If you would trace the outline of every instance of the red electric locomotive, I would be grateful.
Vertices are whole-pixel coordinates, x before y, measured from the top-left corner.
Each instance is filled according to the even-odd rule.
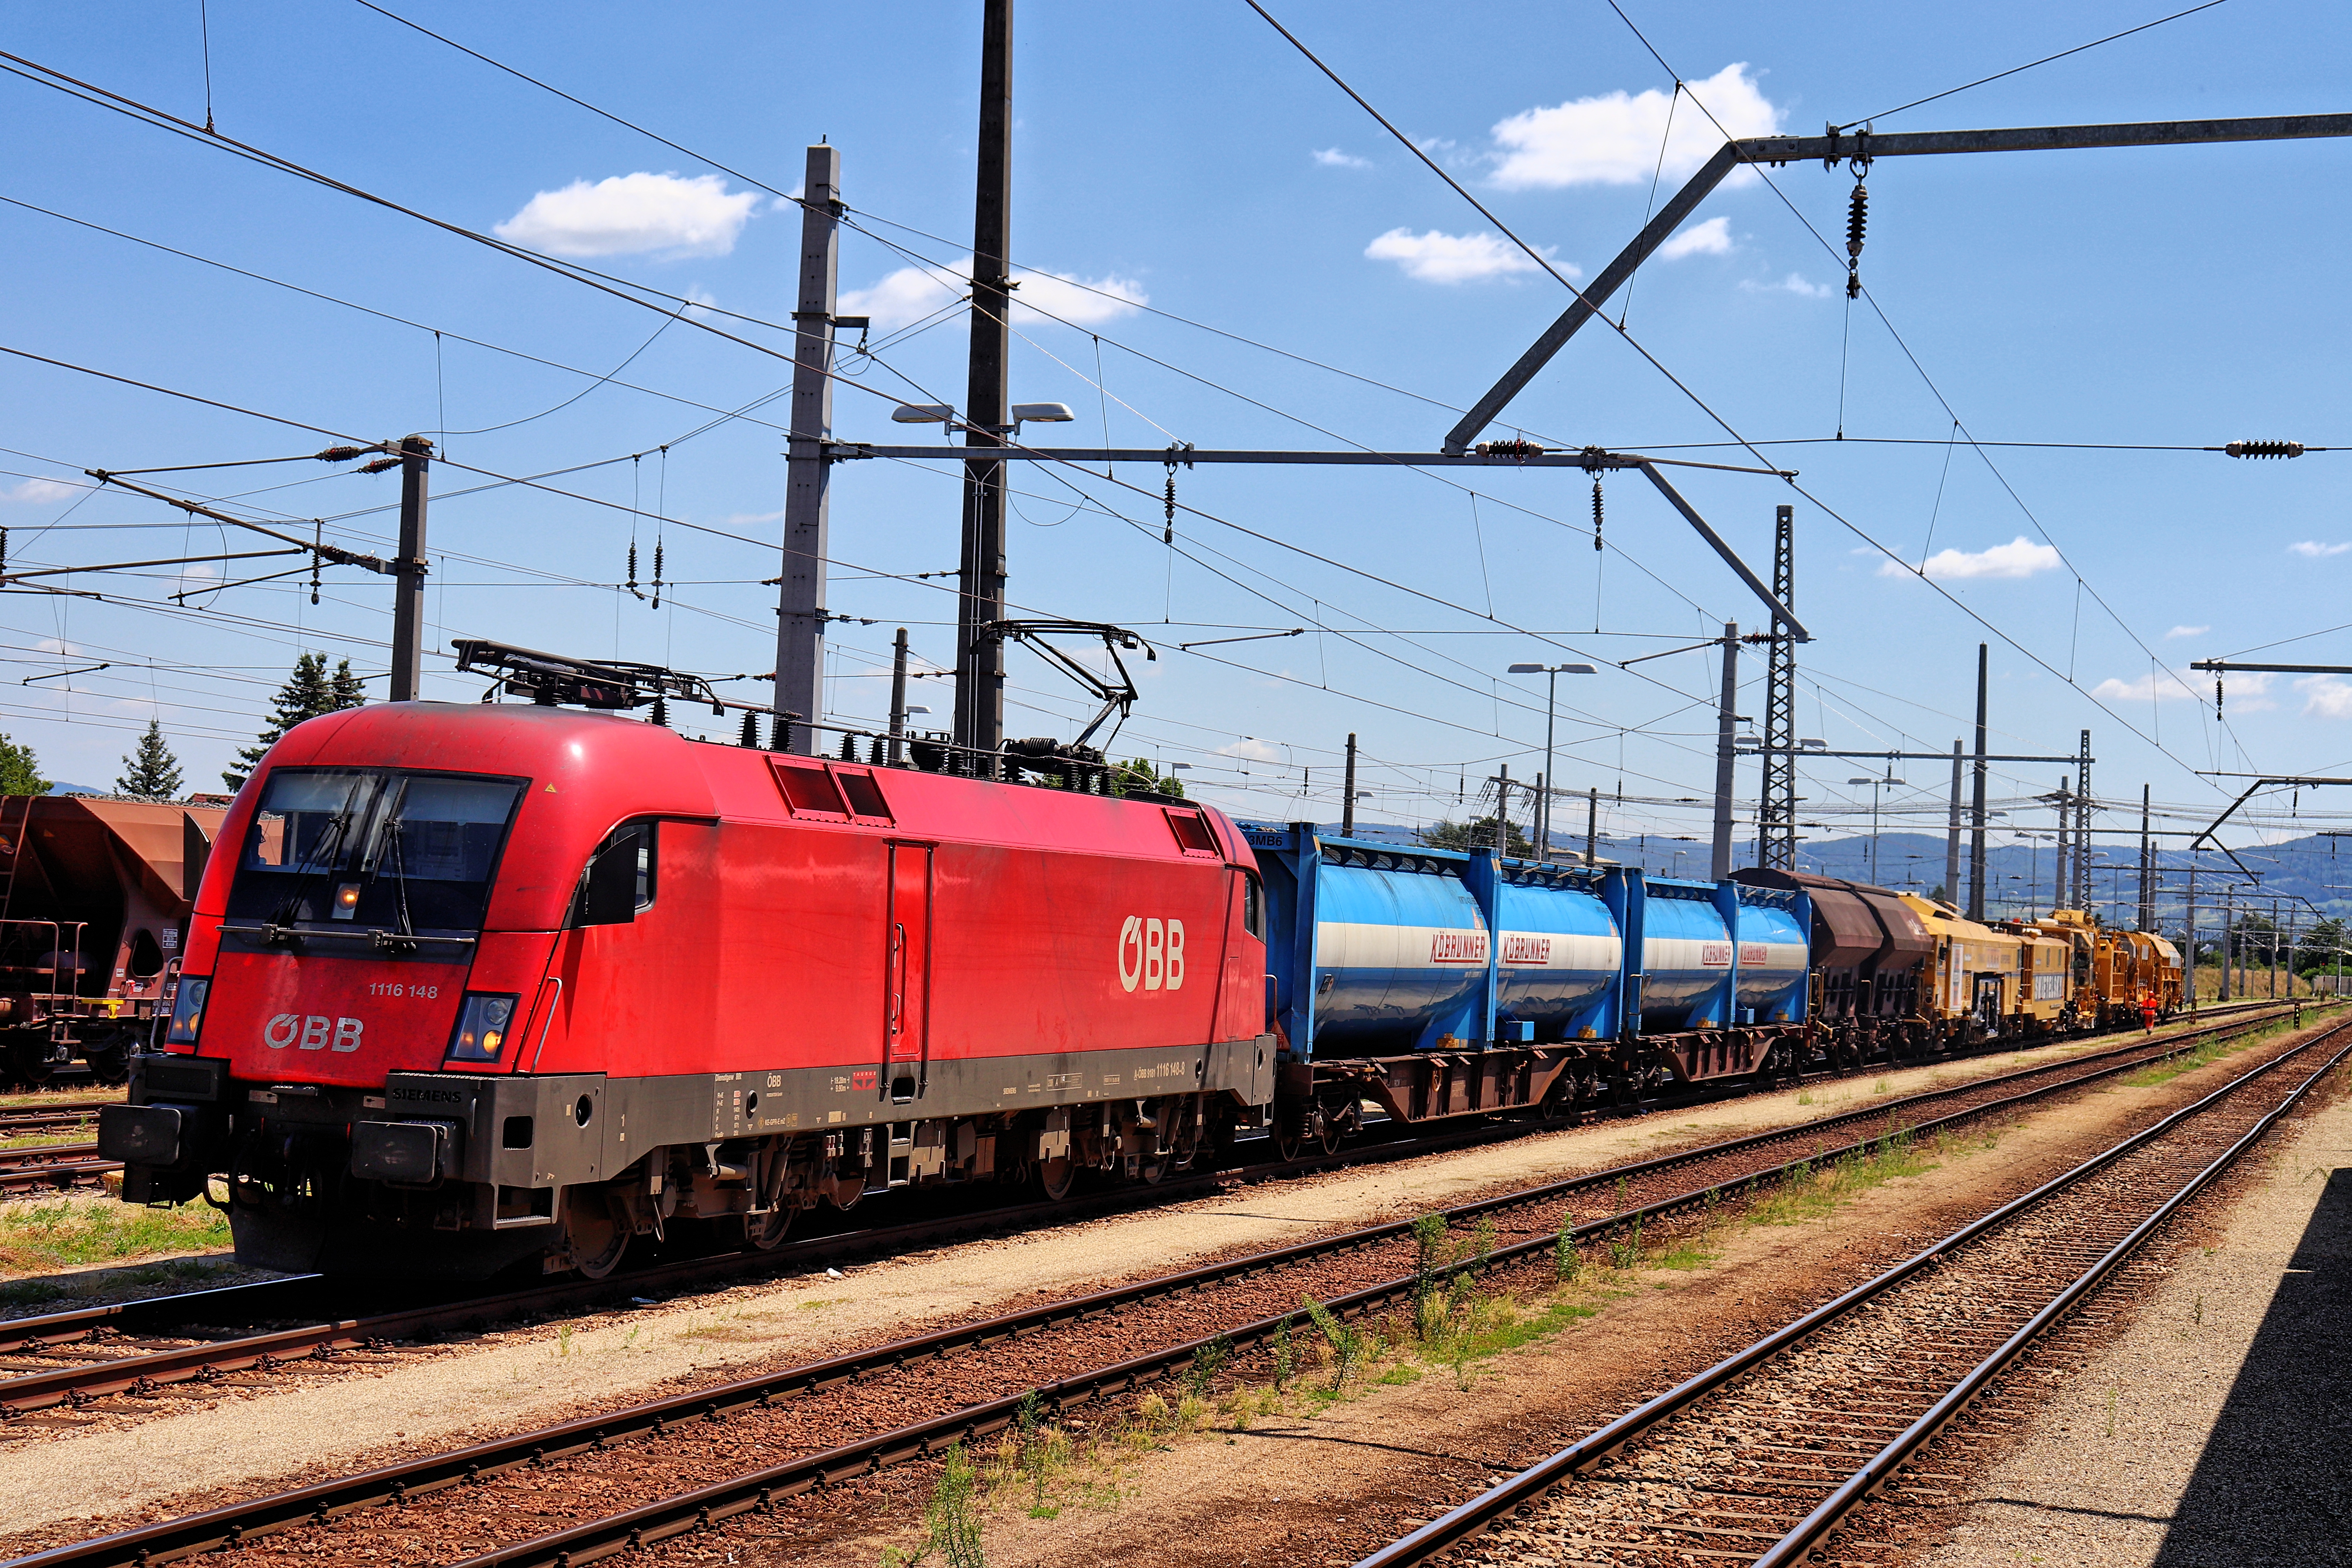
[[[106,1110],[100,1142],[126,1164],[126,1199],[226,1198],[240,1260],[280,1268],[480,1276],[517,1263],[609,1273],[635,1236],[713,1221],[753,1247],[774,1247],[797,1210],[911,1184],[1029,1177],[1057,1196],[1089,1165],[1150,1181],[1214,1153],[1274,1100],[1275,1039],[1267,1032],[1264,900],[1253,854],[1229,819],[1203,806],[702,743],[639,721],[538,705],[373,705],[303,722],[275,745],[230,808],[200,890],[176,1003],[161,1052],[136,1059],[131,1104]]]

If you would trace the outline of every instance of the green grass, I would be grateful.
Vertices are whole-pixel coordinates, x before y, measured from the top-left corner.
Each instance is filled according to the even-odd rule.
[[[1895,1177],[1920,1174],[1936,1167],[1937,1162],[1905,1135],[1881,1140],[1866,1152],[1853,1152],[1818,1167],[1813,1161],[1800,1161],[1785,1168],[1780,1184],[1759,1196],[1741,1217],[1747,1224],[1791,1226],[1824,1217],[1872,1188]]]
[[[94,1122],[83,1126],[52,1131],[24,1133],[0,1138],[0,1151],[16,1151],[59,1145],[91,1142],[95,1140],[96,1129]]]
[[[201,1201],[168,1208],[152,1208],[126,1204],[109,1195],[0,1205],[0,1275],[27,1275],[89,1265],[130,1261],[163,1253],[226,1250],[232,1245],[226,1217]]]
[[[2255,1028],[2231,1038],[2210,1040],[2183,1054],[2152,1065],[2121,1078],[2120,1082],[2129,1087],[2152,1087],[2160,1085],[2244,1049],[2287,1029],[2290,1026],[2284,1022]]]

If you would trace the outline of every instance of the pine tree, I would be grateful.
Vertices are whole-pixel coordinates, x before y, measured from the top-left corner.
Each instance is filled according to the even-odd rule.
[[[362,680],[352,673],[348,659],[339,661],[331,678],[331,690],[333,700],[330,711],[353,708],[365,704],[366,695]]]
[[[43,795],[51,787],[51,782],[39,776],[37,758],[31,746],[16,744],[5,734],[0,734],[0,795]]]
[[[323,653],[299,655],[289,679],[276,696],[270,724],[261,731],[255,745],[240,750],[235,765],[221,775],[231,791],[240,788],[274,743],[295,726],[311,718],[362,705],[365,700],[362,680],[352,673],[347,658],[331,674]]]
[[[152,801],[170,801],[178,798],[184,782],[179,762],[166,742],[157,720],[152,720],[132,753],[122,757],[126,771],[115,781],[117,794]]]

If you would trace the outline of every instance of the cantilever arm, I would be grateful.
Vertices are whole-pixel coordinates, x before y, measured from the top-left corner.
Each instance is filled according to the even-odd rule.
[[[1753,573],[1728,544],[1679,493],[1649,461],[1640,462],[1639,468],[1769,609],[1780,624],[1784,625],[1798,642],[1811,641],[1809,631]]]

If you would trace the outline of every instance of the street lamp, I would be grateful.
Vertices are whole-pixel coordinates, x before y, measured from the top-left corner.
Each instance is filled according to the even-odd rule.
[[[950,431],[960,427],[970,428],[957,419],[952,405],[944,404],[900,404],[892,411],[892,422],[911,424],[940,423]],[[1019,427],[1024,423],[1070,423],[1076,417],[1067,405],[1059,403],[1027,403],[1012,405],[1011,413],[1013,422],[1008,431],[1017,437]]]
[[[1892,777],[1890,762],[1887,777],[1849,778],[1849,786],[1868,784],[1873,787],[1872,830],[1869,865],[1870,879],[1874,885],[1879,884],[1879,850],[1880,790],[1882,786],[1906,785],[1908,782]]]
[[[1583,663],[1550,665],[1536,663],[1514,663],[1507,667],[1508,674],[1548,674],[1546,766],[1542,790],[1538,796],[1537,847],[1538,859],[1549,859],[1549,803],[1557,785],[1554,774],[1554,744],[1557,676],[1561,673],[1590,676],[1598,673],[1594,666]]]

